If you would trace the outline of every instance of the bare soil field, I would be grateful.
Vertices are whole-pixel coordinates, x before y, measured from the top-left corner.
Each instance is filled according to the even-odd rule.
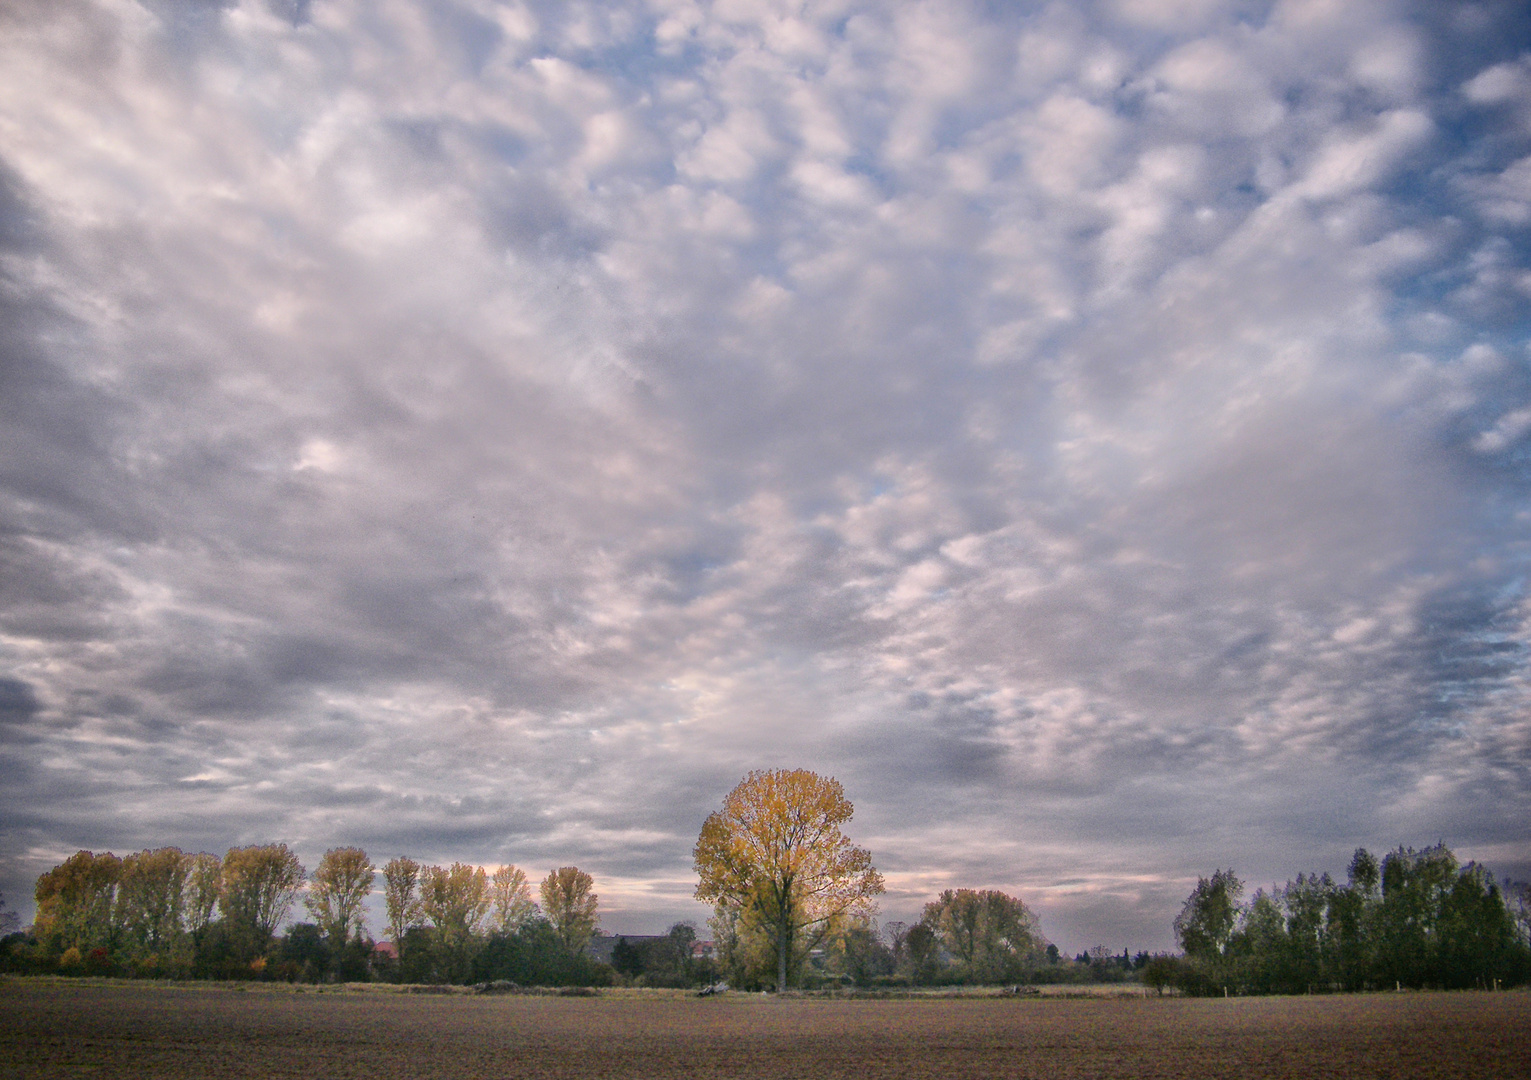
[[[967,998],[872,1000],[765,999],[740,994],[707,998],[610,994],[592,998],[397,994],[9,979],[0,982],[0,1077],[364,1077],[369,1078],[784,1077],[1105,1077],[1374,1078],[1531,1076],[1531,994],[1520,992],[1201,1000],[1170,998]]]

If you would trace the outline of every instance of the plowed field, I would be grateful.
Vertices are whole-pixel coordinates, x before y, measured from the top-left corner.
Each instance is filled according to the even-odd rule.
[[[0,982],[0,1076],[392,1078],[733,1077],[943,1077],[1115,1077],[1362,1078],[1531,1076],[1531,994],[1515,992],[1212,1000],[1136,999],[775,1000],[729,995],[709,999],[414,996],[385,993],[313,993],[13,979]]]

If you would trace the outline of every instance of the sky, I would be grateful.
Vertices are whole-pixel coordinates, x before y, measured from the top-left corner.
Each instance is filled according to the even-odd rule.
[[[887,877],[881,918],[911,920],[942,887],[998,888],[1022,897],[1062,949],[1173,949],[1172,920],[1199,876],[1230,866],[1252,889],[1318,870],[1343,878],[1352,851],[1445,843],[1503,876],[1531,879],[1531,11],[1516,1],[1114,0],[1069,3],[432,0],[8,0],[0,25],[0,891],[27,921],[35,877],[75,851],[289,843],[311,870],[329,847],[546,872],[573,864],[593,874],[606,930],[644,934],[709,912],[693,900],[692,849],[703,819],[750,769],[808,768],[841,781],[857,812],[845,829]]]

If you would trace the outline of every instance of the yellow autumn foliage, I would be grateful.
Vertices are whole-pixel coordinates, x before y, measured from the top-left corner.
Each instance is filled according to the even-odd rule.
[[[758,955],[765,944],[775,959],[777,988],[785,988],[807,952],[854,918],[870,918],[874,911],[872,898],[883,891],[883,880],[871,863],[870,852],[853,844],[840,828],[855,812],[839,781],[802,769],[752,771],[726,797],[722,808],[707,817],[693,853],[699,880],[695,896],[733,913],[740,948]]]

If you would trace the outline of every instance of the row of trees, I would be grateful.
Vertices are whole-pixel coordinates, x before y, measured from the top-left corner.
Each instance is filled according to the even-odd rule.
[[[884,886],[867,853],[840,831],[854,811],[839,782],[804,770],[751,772],[705,822],[695,850],[699,897],[713,902],[718,967],[733,985],[785,988],[805,979],[1012,982],[1047,961],[1034,916],[1020,900],[997,891],[949,890],[927,906],[920,922],[878,934],[873,899]],[[126,857],[81,852],[38,879],[33,966],[225,977],[269,972],[291,977],[365,977],[372,951],[364,907],[379,870],[361,848],[332,848],[311,877],[284,844],[232,849],[224,858],[163,848]],[[585,950],[596,928],[598,903],[589,874],[569,866],[542,880],[537,904],[524,871],[509,865],[491,873],[471,865],[425,866],[401,856],[381,867],[387,935],[397,944],[385,974],[414,982],[467,982],[504,978],[520,982],[600,981],[619,976],[675,986],[714,977],[715,968],[692,957],[695,929],[678,923],[662,941],[620,946],[603,972]],[[312,920],[275,936],[300,894]]]
[[[33,946],[27,959],[32,966],[95,970],[125,969],[146,974],[207,974],[234,966],[248,966],[261,959],[304,881],[304,869],[285,844],[233,848],[221,859],[208,853],[188,854],[173,846],[122,856],[81,851],[37,879]],[[327,893],[320,884],[315,889],[315,903]]]
[[[378,870],[362,848],[346,847],[328,850],[311,876],[284,843],[233,848],[223,857],[166,847],[123,856],[82,851],[41,876],[36,885],[36,917],[29,940],[18,934],[8,938],[4,964],[12,969],[200,977],[368,978],[377,968],[365,906]],[[382,974],[422,981],[464,981],[483,969],[557,975],[557,982],[587,975],[578,959],[596,926],[598,902],[590,875],[572,866],[553,871],[541,882],[539,907],[523,869],[507,865],[490,874],[476,865],[426,866],[398,857],[382,867],[388,935],[397,943],[393,958],[382,961]],[[300,896],[312,922],[293,925],[280,940],[276,934]],[[497,961],[480,955],[493,943]]]
[[[527,984],[556,985],[607,981],[584,952],[598,925],[598,901],[590,874],[570,866],[553,871],[539,884],[540,906],[533,901],[526,873],[511,864],[488,874],[483,868],[456,863],[447,868],[421,866],[410,858],[391,859],[383,868],[387,931],[396,944],[396,977],[406,982],[459,983],[504,980]]]
[[[1512,904],[1487,870],[1477,863],[1462,865],[1444,844],[1418,851],[1401,847],[1379,860],[1364,848],[1356,850],[1343,886],[1326,875],[1300,875],[1283,888],[1257,891],[1246,904],[1243,899],[1244,884],[1228,869],[1200,879],[1173,925],[1185,960],[1160,966],[1152,973],[1194,993],[1300,993],[1320,990],[1412,987],[1469,988],[1519,983],[1531,978],[1531,914],[1523,898]]]
[[[926,906],[918,923],[876,930],[874,899],[885,887],[868,854],[840,829],[854,811],[839,782],[804,769],[749,773],[706,820],[694,849],[698,899],[710,902],[718,968],[733,986],[786,988],[809,981],[1037,982],[1063,965],[1023,902],[997,890],[950,889]],[[1306,875],[1243,903],[1243,883],[1229,870],[1200,880],[1174,925],[1184,958],[1082,956],[1077,965],[1101,976],[1135,972],[1154,985],[1173,983],[1190,992],[1293,992],[1385,986],[1488,986],[1531,978],[1531,902],[1512,906],[1487,871],[1439,846],[1421,852],[1400,848],[1380,860],[1360,848],[1343,887],[1324,875]],[[263,971],[273,961],[286,972],[355,978],[371,955],[363,907],[378,870],[360,848],[331,849],[311,878],[284,844],[232,849],[224,858],[164,848],[125,857],[81,852],[38,879],[33,966],[228,975]],[[594,964],[586,949],[598,922],[591,876],[571,866],[549,873],[534,903],[525,872],[516,867],[424,866],[401,856],[382,867],[388,933],[398,945],[387,975],[409,981],[603,982],[621,975],[674,985],[712,975],[687,955],[695,931],[679,923],[663,943],[621,944],[611,966]],[[312,919],[274,939],[300,891]]]

